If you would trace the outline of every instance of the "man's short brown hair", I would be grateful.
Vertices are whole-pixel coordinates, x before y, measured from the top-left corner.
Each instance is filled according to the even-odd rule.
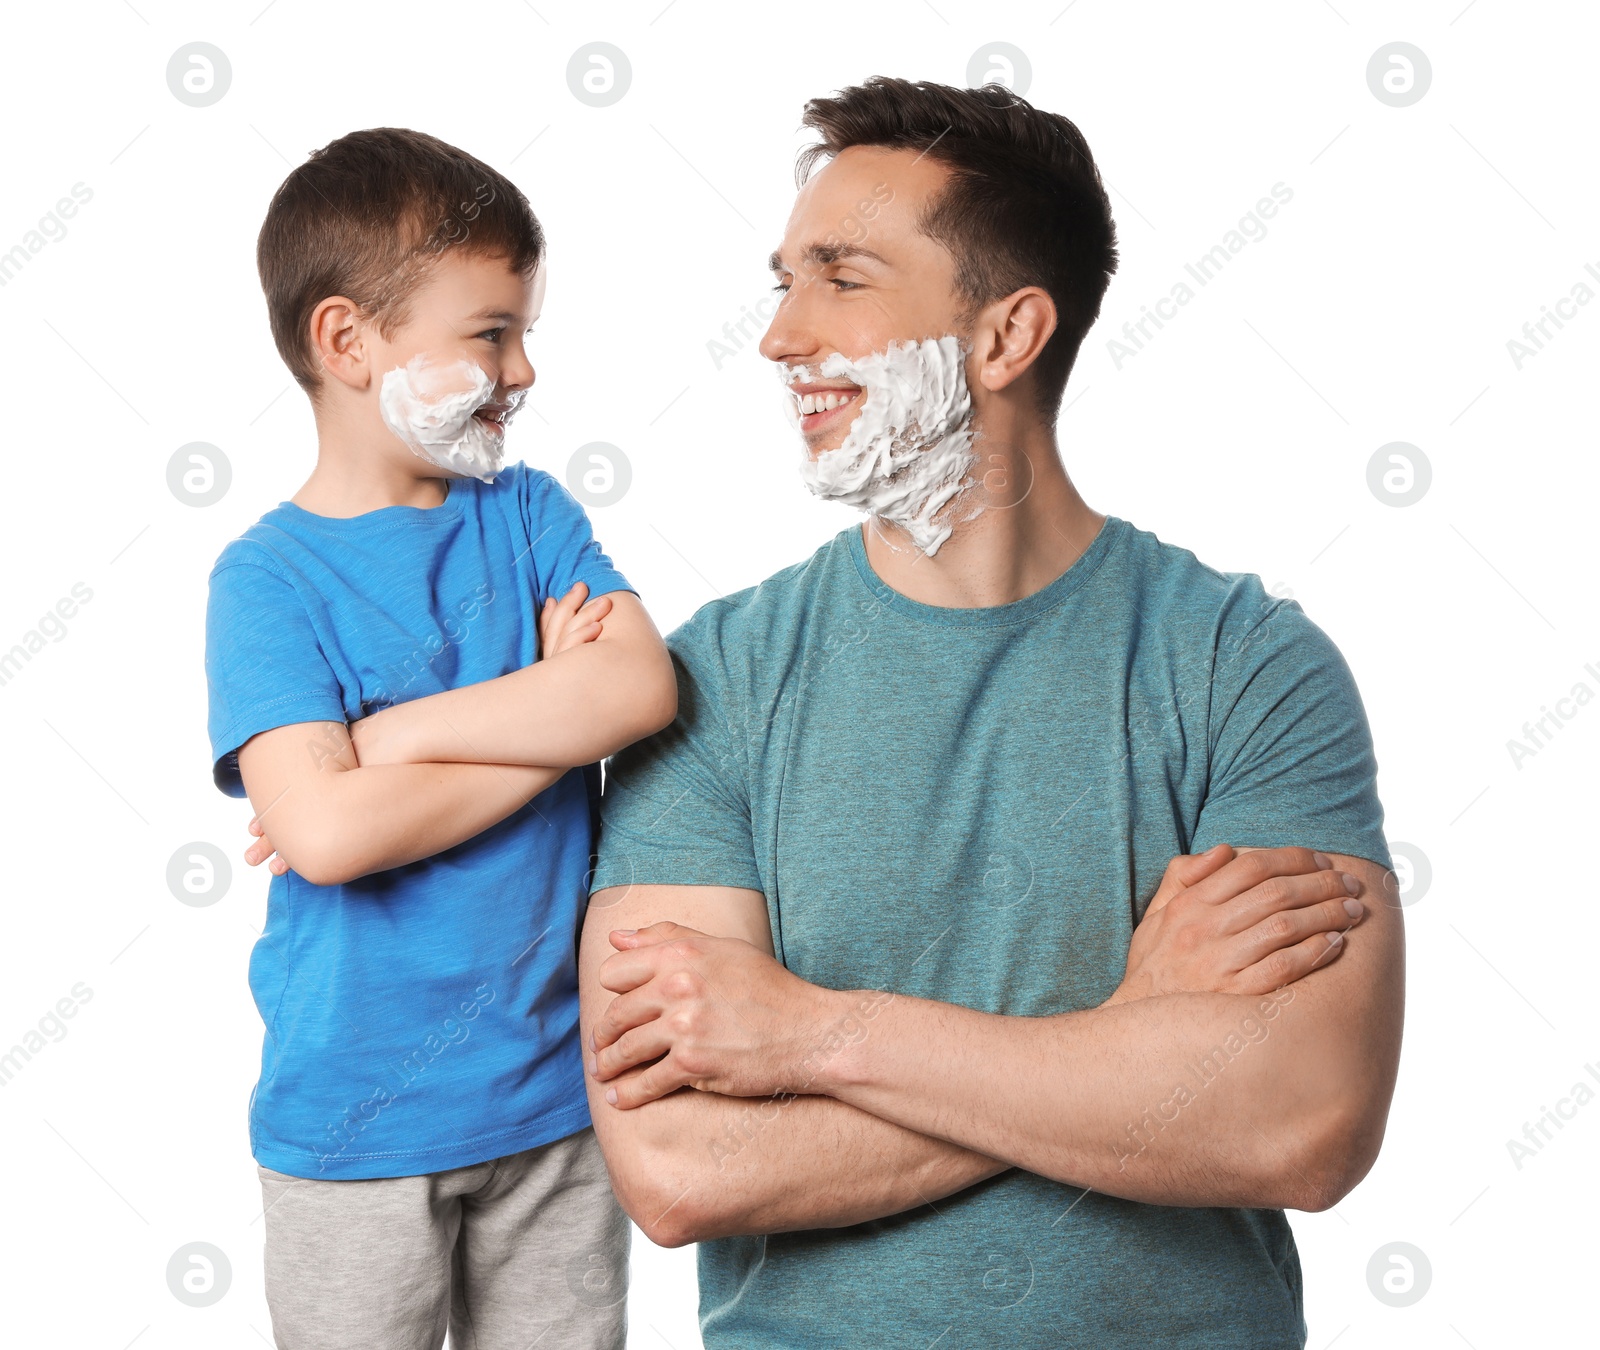
[[[327,145],[290,173],[273,197],[257,241],[257,263],[276,346],[297,382],[313,394],[321,384],[321,371],[311,339],[310,320],[317,305],[330,296],[345,295],[388,336],[407,319],[407,302],[446,249],[504,258],[515,272],[530,276],[543,256],[545,236],[525,196],[510,180],[472,156],[432,136],[400,128],[378,128],[352,132]]]
[[[1025,286],[1038,285],[1051,296],[1058,313],[1057,328],[1032,367],[1044,415],[1054,417],[1081,344],[1093,324],[1119,258],[1109,200],[1084,137],[1069,118],[1037,109],[1000,84],[968,89],[881,76],[806,104],[802,122],[823,138],[800,152],[796,182],[802,185],[816,164],[856,145],[913,150],[950,170],[949,182],[926,209],[918,227],[945,246],[956,261],[956,288],[972,312]]]

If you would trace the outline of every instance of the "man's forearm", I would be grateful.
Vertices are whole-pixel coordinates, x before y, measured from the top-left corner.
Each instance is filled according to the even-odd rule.
[[[608,1148],[615,1181],[632,1218],[652,1240],[667,1247],[728,1236],[848,1226],[933,1203],[1008,1169],[1007,1164],[942,1140],[931,1138],[826,1097],[734,1098],[686,1089],[622,1116],[592,1092],[591,1110],[602,1145],[614,1131],[629,1131],[626,1147]]]
[[[1003,1017],[927,1000],[897,997],[883,1001],[865,1036],[829,1061],[817,1086],[833,1097],[913,1130],[986,1151],[1012,1164],[1058,1181],[1137,1201],[1178,1205],[1318,1208],[1338,1197],[1325,1142],[1335,1129],[1328,1082],[1345,1081],[1337,1048],[1327,1046],[1293,985],[1266,997],[1207,993],[1172,994],[1046,1018]]]
[[[365,766],[328,775],[314,802],[278,802],[261,817],[268,835],[273,834],[272,812],[289,806],[312,814],[293,833],[302,846],[294,857],[282,854],[291,867],[316,884],[337,884],[432,856],[473,837],[506,818],[559,779],[565,769],[507,764],[433,763]]]
[[[440,762],[532,764],[569,768],[594,763],[664,726],[672,718],[676,688],[669,658],[633,644],[595,640],[500,677],[391,706],[362,721],[356,737],[362,764]]]

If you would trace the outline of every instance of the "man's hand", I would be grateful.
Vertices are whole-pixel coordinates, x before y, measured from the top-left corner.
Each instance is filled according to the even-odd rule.
[[[747,940],[717,937],[671,922],[660,922],[639,930],[614,930],[609,938],[618,951],[600,966],[599,983],[617,994],[595,1024],[591,1039],[591,1073],[606,1082],[632,1067],[656,1061],[647,1071],[608,1088],[606,1100],[621,1109],[633,1108],[687,1086],[728,1096],[754,1097],[806,1091],[812,1074],[806,1061],[826,1052],[831,1040],[859,1029],[850,997],[806,983]]]
[[[613,930],[610,943],[619,950],[599,968],[601,985],[617,995],[594,1026],[591,1071],[601,1082],[648,1063],[651,1068],[607,1090],[607,1102],[626,1110],[688,1086],[729,1096],[760,1096],[808,1090],[811,1074],[805,1067],[846,1027],[860,1028],[847,996],[808,984],[746,941],[710,936],[668,921],[636,931]],[[1203,855],[1175,857],[1133,938],[1124,981],[1102,1007],[1160,994],[1213,992],[1257,995],[1274,991],[1338,957],[1344,932],[1362,917],[1359,889],[1323,855],[1296,848],[1236,852],[1221,844]]]
[[[1237,853],[1225,844],[1199,855],[1180,855],[1169,864],[1164,879],[1132,938],[1124,981],[1102,1007],[1159,994],[1187,992],[1267,994],[1336,959],[1343,948],[1342,934],[1363,916],[1359,882],[1334,868],[1326,856],[1295,847]]]

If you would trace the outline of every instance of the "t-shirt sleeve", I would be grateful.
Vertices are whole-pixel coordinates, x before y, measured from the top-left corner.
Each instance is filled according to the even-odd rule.
[[[714,885],[764,890],[756,859],[746,772],[748,762],[730,731],[731,708],[711,654],[685,630],[695,628],[694,620],[668,638],[678,682],[678,713],[671,726],[621,751],[608,762],[602,805],[597,865],[590,890],[633,884]]]
[[[523,508],[535,579],[535,604],[541,607],[546,597],[562,598],[578,580],[585,582],[591,598],[616,590],[635,590],[596,541],[589,519],[573,495],[549,473],[526,467],[519,487],[523,496]]]
[[[237,749],[255,734],[280,726],[313,721],[347,721],[340,682],[318,643],[308,612],[292,585],[260,564],[241,562],[221,564],[211,573],[206,618],[205,662],[208,687],[208,725],[215,785],[229,797],[247,796],[238,768]]]
[[[1383,831],[1383,811],[1376,790],[1377,767],[1369,725],[1353,676],[1337,647],[1294,601],[1272,598],[1252,576],[1235,591],[1235,600],[1221,626],[1213,668],[1209,726],[1210,778],[1190,851],[1198,853],[1219,843],[1258,847],[1298,846],[1367,859],[1389,869],[1392,865]]]

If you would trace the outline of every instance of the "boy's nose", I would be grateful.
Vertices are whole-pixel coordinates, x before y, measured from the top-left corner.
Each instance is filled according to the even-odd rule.
[[[536,378],[536,373],[526,357],[519,353],[504,360],[501,367],[501,386],[513,390],[526,390],[532,387]]]

